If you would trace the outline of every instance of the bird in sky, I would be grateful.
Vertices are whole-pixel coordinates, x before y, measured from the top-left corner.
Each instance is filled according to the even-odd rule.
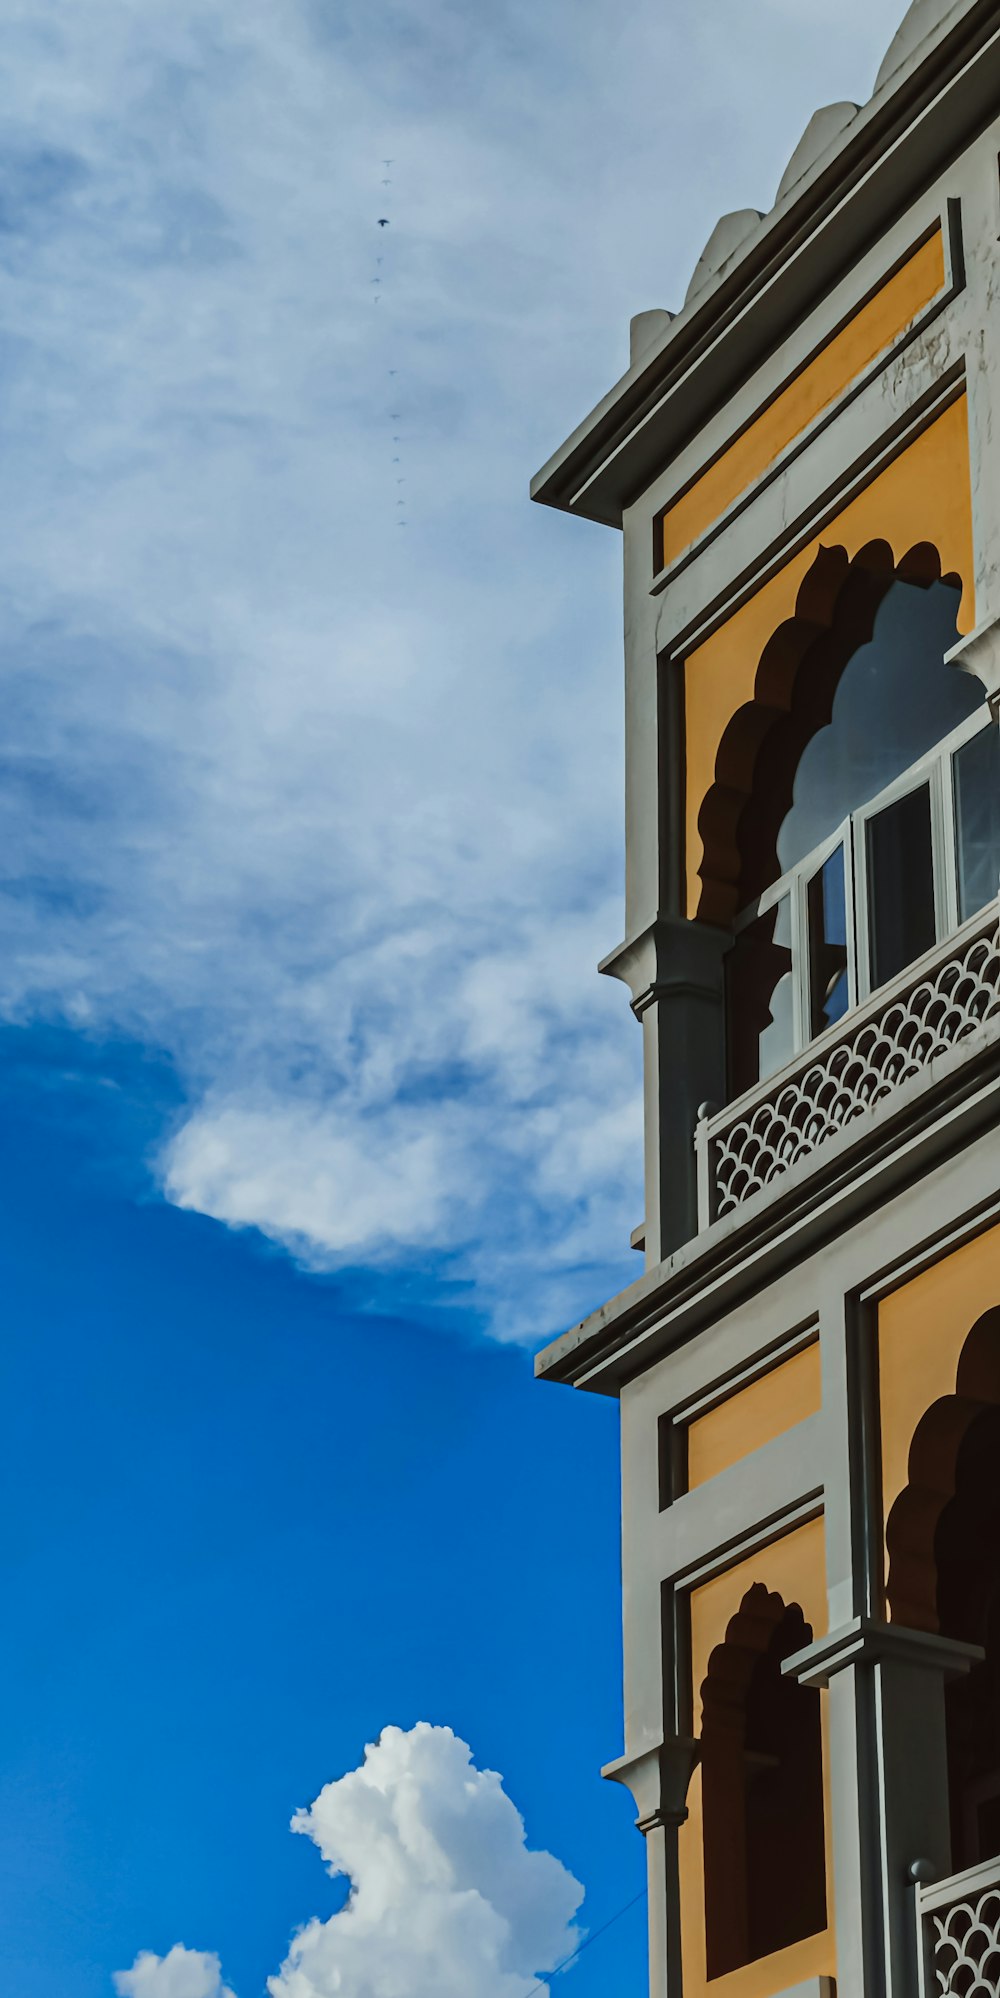
[[[390,218],[378,218],[378,225],[380,228],[384,228],[390,225]]]

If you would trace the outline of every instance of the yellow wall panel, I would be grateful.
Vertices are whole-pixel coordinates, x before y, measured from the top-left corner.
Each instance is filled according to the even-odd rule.
[[[812,1977],[836,1975],[829,1795],[829,1751],[824,1700],[824,1771],[826,1788],[827,1882],[828,1927],[826,1932],[731,1973],[709,1980],[707,1976],[704,1904],[703,1837],[700,1771],[694,1770],[689,1797],[689,1816],[679,1833],[682,1936],[685,1998],[771,1998]],[[701,1692],[712,1650],[725,1639],[727,1628],[749,1590],[758,1582],[780,1595],[787,1606],[797,1602],[817,1639],[827,1632],[827,1611],[824,1524],[820,1518],[792,1531],[691,1593],[691,1633],[695,1734],[701,1733]]]
[[[886,352],[943,289],[946,275],[942,235],[939,228],[839,331],[792,382],[663,516],[663,561],[664,567],[698,539],[813,421]]]
[[[934,1402],[955,1392],[958,1363],[963,1345],[976,1320],[987,1310],[1000,1304],[1000,1229],[997,1225],[954,1252],[881,1301],[878,1316],[883,1521],[907,1482],[910,1444],[919,1420]]]
[[[970,479],[966,401],[963,395],[936,419],[804,548],[685,662],[687,914],[697,916],[701,894],[700,870],[703,854],[697,819],[714,778],[717,754],[726,726],[742,706],[753,699],[759,661],[768,642],[780,625],[794,616],[800,588],[822,547],[844,546],[851,558],[872,540],[889,542],[898,563],[911,548],[931,542],[940,554],[942,573],[959,575],[964,587],[958,622],[962,633],[970,631],[975,623]]]
[[[816,1341],[690,1423],[687,1433],[688,1457],[688,1488],[692,1490],[818,1411],[821,1400],[820,1348]]]

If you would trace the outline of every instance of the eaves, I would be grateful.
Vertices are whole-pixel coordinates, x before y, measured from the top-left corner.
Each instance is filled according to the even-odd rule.
[[[625,510],[805,316],[816,307],[865,250],[1000,110],[1000,0],[968,0],[949,11],[939,36],[923,46],[862,110],[830,150],[763,220],[717,274],[589,415],[531,482],[531,497],[537,501],[620,529]]]

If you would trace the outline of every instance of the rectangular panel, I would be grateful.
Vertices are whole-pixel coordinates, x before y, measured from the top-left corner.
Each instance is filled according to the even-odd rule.
[[[665,568],[692,544],[772,465],[780,454],[884,353],[943,289],[946,277],[943,238],[939,228],[842,328],[734,442],[664,514],[662,524],[662,563]]]
[[[687,1483],[691,1491],[817,1412],[821,1401],[820,1352],[816,1341],[736,1392],[687,1426]]]

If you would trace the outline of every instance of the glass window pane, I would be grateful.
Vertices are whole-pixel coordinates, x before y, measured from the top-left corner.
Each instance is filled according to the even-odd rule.
[[[810,1031],[815,1036],[841,1018],[847,1010],[849,1001],[848,976],[847,918],[844,847],[840,845],[808,884],[809,972],[810,978]]]
[[[909,792],[868,820],[866,829],[871,976],[873,988],[882,985],[934,944],[936,936],[930,786],[925,784]]]
[[[778,872],[785,872],[830,836],[849,813],[864,806],[933,748],[985,701],[984,689],[973,676],[943,665],[944,653],[957,642],[958,591],[942,581],[925,589],[898,579],[890,587],[878,611],[871,640],[856,650],[842,670],[827,715],[817,718],[804,711],[803,724],[815,728],[819,719],[825,720],[803,749],[794,780],[793,804],[781,828],[778,844]],[[818,701],[821,672],[819,661],[808,679]]]
[[[739,936],[727,961],[727,1001],[730,1080],[730,1095],[733,1099],[779,1068],[794,1054],[794,1026],[790,899],[785,895],[776,906],[747,927]]]
[[[955,753],[953,760],[959,885],[959,914],[962,921],[974,915],[996,896],[1000,887],[1000,734],[995,726],[987,726]]]

